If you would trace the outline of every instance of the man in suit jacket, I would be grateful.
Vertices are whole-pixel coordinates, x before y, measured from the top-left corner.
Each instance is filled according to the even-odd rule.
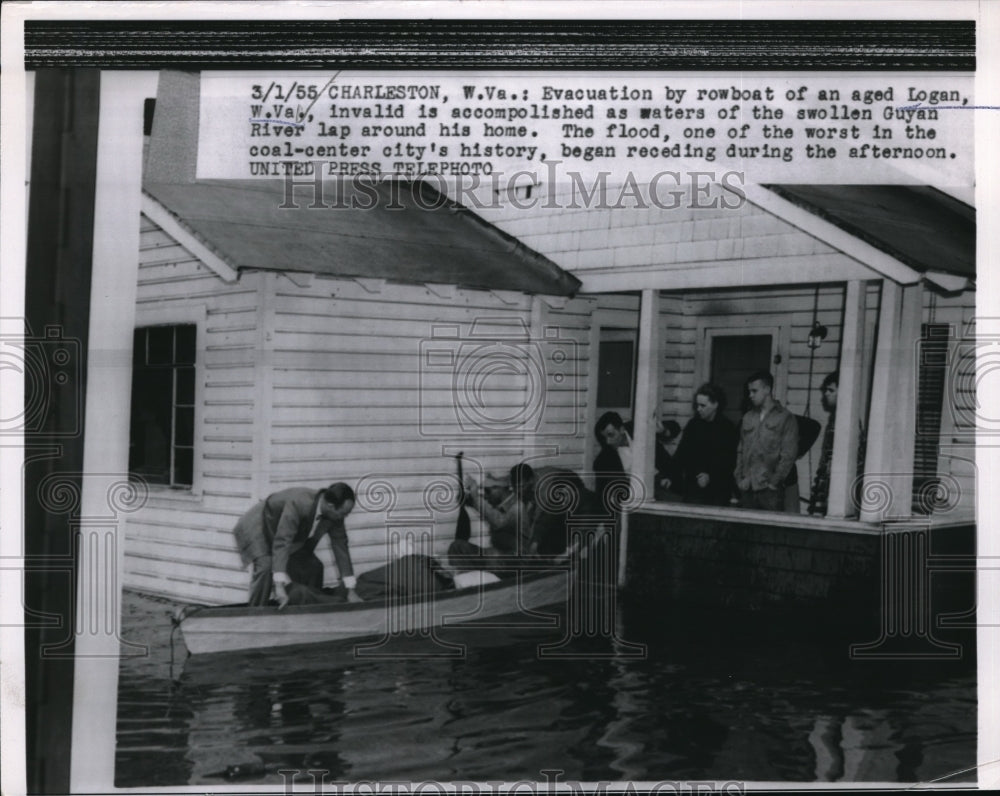
[[[354,491],[346,484],[338,482],[323,490],[296,487],[276,492],[253,507],[240,518],[233,530],[244,566],[253,565],[248,604],[252,606],[268,605],[273,585],[280,608],[288,602],[287,586],[293,582],[319,589],[323,584],[323,565],[313,552],[324,535],[330,539],[336,562],[350,601],[361,601],[355,591],[356,581],[349,551],[344,519],[353,509],[355,502]]]

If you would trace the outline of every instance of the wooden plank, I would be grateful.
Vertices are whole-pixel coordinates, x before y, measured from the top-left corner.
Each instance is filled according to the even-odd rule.
[[[179,247],[167,249],[162,249],[153,253],[147,252],[141,261],[138,279],[140,285],[146,285],[183,279],[194,279],[211,277],[217,279],[214,274],[196,259]]]
[[[441,302],[440,298],[427,288],[406,284],[386,282],[380,294],[367,293],[355,280],[344,279],[316,274],[311,290],[314,294],[330,296],[342,300],[350,300],[397,303],[420,301]],[[462,305],[491,311],[509,306],[488,291],[465,289],[458,289],[448,303],[450,307]],[[525,311],[529,308],[529,299],[528,295],[519,295],[520,308]],[[286,294],[294,295],[295,291],[285,282],[279,297]]]
[[[695,260],[645,267],[619,267],[599,272],[582,272],[578,275],[582,282],[581,292],[588,294],[617,290],[636,290],[649,289],[680,290],[737,287],[749,284],[764,285],[791,283],[805,283],[840,282],[846,279],[870,279],[876,275],[872,270],[838,253],[780,257],[771,255],[729,260]]]
[[[171,509],[167,507],[147,505],[129,518],[126,529],[126,537],[137,536],[161,536],[168,539],[173,534],[189,535],[193,538],[223,536],[231,539],[231,529],[243,512],[210,510],[199,503],[188,507]],[[250,503],[244,508],[250,508]]]
[[[274,385],[276,390],[290,394],[298,391],[349,390],[415,390],[420,388],[434,390],[454,390],[456,383],[456,376],[453,370],[448,368],[420,369],[415,367],[405,370],[392,371],[382,370],[359,371],[344,367],[329,367],[295,368],[279,367],[274,369]],[[548,363],[549,369],[545,372],[547,388],[557,392],[568,391],[567,376],[581,380],[587,377],[590,365],[586,359],[567,359],[564,363],[560,362],[558,371]],[[523,390],[526,377],[515,378],[504,375],[502,379],[498,376],[495,381],[495,389],[508,390],[515,389],[514,384]],[[228,382],[209,382],[220,387],[228,386]],[[245,384],[241,381],[232,384]]]
[[[176,579],[166,580],[160,576],[130,571],[135,564],[130,559],[123,580],[126,587],[146,594],[189,602],[210,605],[226,605],[245,602],[247,597],[247,586],[238,587],[195,580],[182,580]]]
[[[173,301],[186,306],[191,300],[214,298],[219,295],[218,286],[218,281],[213,277],[194,280],[186,280],[178,282],[166,282],[158,283],[154,286],[148,285],[141,285],[139,289],[139,304],[168,304]]]
[[[131,550],[126,555],[131,561],[133,570],[148,575],[157,575],[165,579],[195,581],[199,579],[218,584],[236,585],[241,583],[248,584],[248,575],[241,571],[239,555],[235,546],[222,563],[215,561],[198,561],[175,555],[169,555],[169,549],[165,544],[162,550],[147,546],[142,550]]]
[[[128,538],[128,555],[134,557],[148,557],[181,565],[185,564],[202,565],[208,568],[232,569],[239,567],[239,552],[234,538],[231,533],[228,539],[220,540],[215,544],[211,544],[204,540],[197,542],[192,542],[182,537],[172,539],[158,538],[151,536],[139,536]]]
[[[343,317],[316,315],[295,315],[286,313],[276,317],[274,331],[277,336],[314,334],[323,336],[347,333],[358,336],[411,338],[413,342],[424,340],[433,341],[435,333],[443,327],[456,326],[456,338],[445,344],[472,344],[511,341],[515,343],[524,342],[531,340],[526,329],[513,325],[479,323],[473,336],[469,321],[453,321],[439,313],[438,317],[430,319],[410,319],[400,306],[387,307],[387,317],[379,318]]]

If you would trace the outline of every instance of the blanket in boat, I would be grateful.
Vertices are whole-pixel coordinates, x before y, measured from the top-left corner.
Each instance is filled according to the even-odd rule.
[[[390,596],[413,599],[430,595],[452,588],[453,584],[447,574],[441,571],[439,561],[429,556],[409,553],[383,566],[363,573],[357,577],[357,593],[364,601],[377,601]],[[293,582],[288,589],[289,605],[301,605],[346,602],[346,596],[343,588],[328,590],[314,588]]]

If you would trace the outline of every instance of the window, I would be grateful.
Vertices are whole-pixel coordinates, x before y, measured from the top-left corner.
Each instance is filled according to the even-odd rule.
[[[636,330],[601,327],[598,358],[597,409],[602,410],[615,410],[626,420],[631,417],[634,397],[635,376]]]
[[[157,326],[136,329],[134,339],[129,471],[150,483],[178,487],[191,487],[193,480],[193,452],[194,428],[196,326],[192,324]]]

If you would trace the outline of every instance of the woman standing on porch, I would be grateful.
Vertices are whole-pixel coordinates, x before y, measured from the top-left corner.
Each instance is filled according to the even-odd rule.
[[[674,459],[683,473],[685,501],[708,505],[729,505],[733,492],[733,480],[737,443],[736,429],[732,422],[721,413],[725,403],[725,395],[719,387],[711,383],[704,383],[695,393],[695,416],[687,423]]]

